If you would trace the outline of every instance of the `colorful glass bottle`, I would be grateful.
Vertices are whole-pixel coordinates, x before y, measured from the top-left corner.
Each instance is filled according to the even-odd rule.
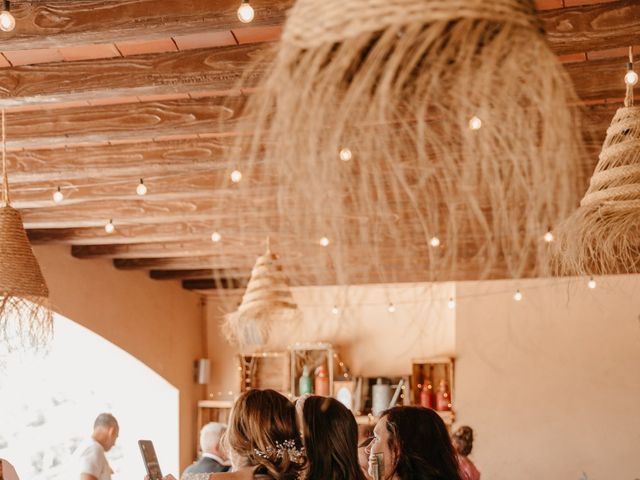
[[[420,406],[427,408],[434,408],[433,387],[431,380],[425,377],[420,396]]]
[[[309,367],[304,365],[302,374],[299,379],[299,394],[300,396],[313,393],[313,382],[309,371]]]
[[[314,389],[316,395],[326,396],[330,396],[330,389],[329,378],[327,368],[323,365],[320,366],[315,369],[315,376]]]
[[[447,383],[443,378],[439,384],[438,390],[436,393],[436,411],[446,411],[451,410],[451,403],[450,395],[448,389]]]

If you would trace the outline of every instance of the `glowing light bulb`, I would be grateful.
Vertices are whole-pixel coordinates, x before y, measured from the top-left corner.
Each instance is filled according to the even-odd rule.
[[[110,234],[114,232],[115,231],[115,227],[111,218],[108,223],[104,226],[106,233]]]
[[[518,302],[522,300],[523,296],[519,289],[515,292],[513,299]]]
[[[216,231],[211,234],[211,240],[216,243],[220,241],[221,241],[221,234],[218,232]]]
[[[338,305],[334,305],[332,309],[331,308],[331,313],[334,315],[338,315],[339,313],[340,312],[338,307],[336,306]]]
[[[624,78],[626,84],[632,86],[637,84],[639,79],[639,78],[638,74],[634,71],[632,70],[628,70]]]
[[[147,188],[143,181],[143,179],[141,178],[139,183],[136,188],[136,192],[139,196],[143,196],[146,195],[147,192]]]
[[[0,30],[7,32],[13,31],[15,27],[16,23],[14,16],[6,9],[0,12]]]
[[[543,237],[545,242],[549,243],[553,242],[554,238],[554,236],[551,231],[547,231]]]
[[[455,309],[456,305],[456,304],[455,300],[451,297],[450,297],[447,305],[450,310],[451,310]]]
[[[396,308],[394,304],[392,303],[390,303],[387,309],[389,313],[393,313],[396,312]]]
[[[352,158],[352,153],[350,149],[348,148],[344,148],[339,152],[339,156],[342,161],[347,162],[351,160]]]
[[[236,170],[235,170],[231,173],[230,177],[233,183],[239,183],[242,179],[242,174],[240,171]]]
[[[435,236],[431,238],[429,242],[431,246],[435,248],[439,247],[441,242],[440,241],[438,237]]]
[[[588,288],[593,289],[595,289],[597,285],[597,284],[593,277],[590,277],[590,280],[588,282]]]
[[[53,200],[55,203],[59,203],[63,201],[64,197],[63,193],[61,191],[60,187],[58,186],[56,191],[53,194]]]
[[[329,246],[330,242],[330,240],[326,237],[322,237],[319,241],[320,245],[324,247],[325,247]]]
[[[250,23],[254,19],[255,13],[253,8],[247,0],[244,0],[240,6],[237,11],[237,15],[239,20],[244,23]]]
[[[482,121],[479,117],[475,116],[473,116],[469,121],[469,128],[472,130],[479,130],[482,126]]]

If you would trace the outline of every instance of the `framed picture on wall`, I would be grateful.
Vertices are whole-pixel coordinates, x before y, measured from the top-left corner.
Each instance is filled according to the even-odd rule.
[[[356,399],[356,380],[343,380],[335,380],[333,383],[333,387],[334,397],[354,413],[358,407]]]

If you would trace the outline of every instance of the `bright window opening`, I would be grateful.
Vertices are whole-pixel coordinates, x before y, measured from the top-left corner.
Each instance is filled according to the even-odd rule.
[[[145,473],[137,443],[138,439],[151,439],[154,443],[162,469],[167,472],[177,472],[179,455],[179,395],[178,390],[140,361],[98,335],[60,315],[54,317],[55,336],[47,354],[15,353],[0,355],[0,456],[13,463],[22,480],[68,480],[78,474],[69,471],[71,456],[77,445],[90,436],[95,418],[100,412],[111,412],[120,422],[120,435],[115,447],[106,455],[114,472],[113,480],[144,478]]]

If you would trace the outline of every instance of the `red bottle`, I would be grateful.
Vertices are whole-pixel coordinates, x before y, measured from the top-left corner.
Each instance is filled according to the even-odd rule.
[[[315,394],[323,396],[329,396],[330,392],[330,388],[328,374],[326,367],[322,365],[315,370]]]
[[[439,384],[438,390],[436,393],[436,411],[447,411],[451,410],[451,402],[450,395],[448,389],[447,383],[443,378]]]
[[[425,379],[420,394],[420,406],[427,408],[434,408],[433,386],[430,379]]]

